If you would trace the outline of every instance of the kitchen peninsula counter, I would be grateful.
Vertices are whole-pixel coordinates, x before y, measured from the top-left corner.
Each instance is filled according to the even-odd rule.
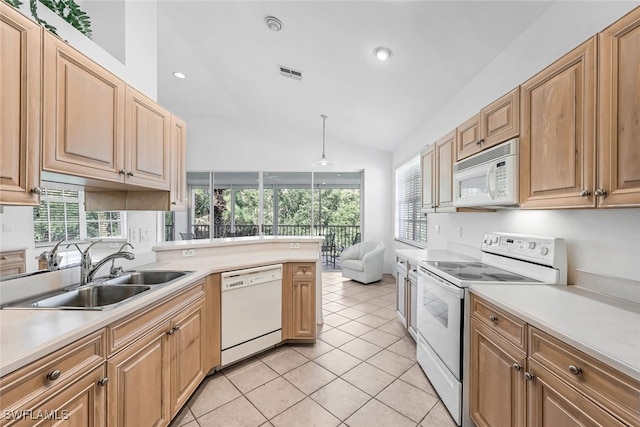
[[[471,292],[537,328],[557,338],[635,379],[640,380],[640,304],[633,302],[603,295],[575,286],[519,285],[470,285]]]
[[[140,267],[135,270],[187,270],[193,272],[171,284],[150,292],[115,308],[102,311],[82,310],[38,309],[0,310],[0,376],[3,376],[106,326],[136,311],[144,308],[214,273],[263,265],[293,262],[318,262],[322,237],[249,237],[171,242],[156,246],[157,262]],[[28,280],[43,282],[50,273],[45,273],[21,279],[12,286],[28,287]],[[322,297],[321,280],[317,279],[316,293]],[[196,250],[186,257],[182,256],[182,249]],[[322,322],[321,310],[317,310],[317,322]],[[8,280],[3,286],[12,283]]]

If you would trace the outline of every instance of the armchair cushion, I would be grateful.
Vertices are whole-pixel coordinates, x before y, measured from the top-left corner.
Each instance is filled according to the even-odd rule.
[[[345,249],[340,256],[340,263],[343,276],[365,284],[381,280],[385,245],[381,242],[375,241],[366,241],[352,246]]]

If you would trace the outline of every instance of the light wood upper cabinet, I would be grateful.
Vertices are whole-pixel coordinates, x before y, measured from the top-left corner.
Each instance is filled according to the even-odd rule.
[[[282,318],[283,324],[282,336],[283,340],[314,340],[316,337],[316,330],[315,283],[316,279],[315,264],[311,263],[290,263],[286,265],[283,280],[283,314]]]
[[[127,183],[156,189],[169,190],[170,186],[170,169],[169,165],[171,149],[171,117],[170,112],[163,108],[155,102],[131,87],[126,86],[126,130],[127,146],[126,167]]]
[[[41,95],[41,78],[42,28],[4,2],[0,2],[0,94],[0,159],[0,205],[39,205],[39,196],[35,188],[40,185]]]
[[[186,123],[172,114],[171,119],[171,156],[170,160],[171,166],[171,186],[170,190],[171,206],[171,211],[183,211],[186,207],[186,133]]]
[[[439,208],[453,208],[453,164],[455,161],[456,135],[456,131],[452,131],[434,144],[435,148],[435,176],[436,206]]]
[[[516,88],[484,108],[477,114],[459,126],[456,131],[457,135],[456,160],[457,161],[477,153],[485,149],[518,136],[520,129],[520,89]]]
[[[43,147],[43,170],[52,172],[115,182],[124,182],[125,152],[124,118],[125,106],[125,83],[53,35],[45,32],[44,36]]]
[[[640,47],[640,7],[630,13],[599,34],[599,99],[598,184],[596,190],[601,196],[596,195],[598,207],[633,206],[640,206]]]
[[[594,207],[595,152],[596,122],[596,37],[593,37],[554,63],[522,85],[520,149],[520,208]]]
[[[425,210],[429,210],[435,208],[436,204],[435,177],[435,157],[434,146],[430,145],[421,155],[421,169],[422,183],[421,187],[422,209]]]

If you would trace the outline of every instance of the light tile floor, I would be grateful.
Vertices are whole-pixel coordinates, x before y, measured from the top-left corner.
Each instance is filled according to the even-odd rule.
[[[323,305],[325,324],[319,326],[316,344],[289,344],[281,346],[224,369],[206,378],[172,423],[170,427],[257,426],[312,426],[393,427],[411,426],[432,427],[456,427],[454,422],[416,361],[416,344],[397,319],[395,312],[395,278],[386,274],[381,282],[364,285],[342,278],[341,272],[323,272]]]

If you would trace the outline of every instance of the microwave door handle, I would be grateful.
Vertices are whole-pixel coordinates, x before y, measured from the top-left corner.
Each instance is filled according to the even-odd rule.
[[[488,190],[490,198],[493,200],[495,199],[495,188],[492,188],[492,185],[495,179],[495,163],[491,165],[491,166],[487,172],[486,177],[486,186]]]

